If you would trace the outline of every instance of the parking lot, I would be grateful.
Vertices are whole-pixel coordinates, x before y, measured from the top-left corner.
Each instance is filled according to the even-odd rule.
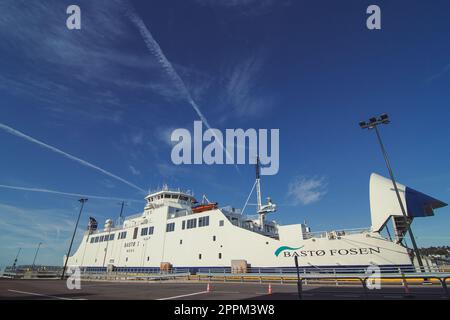
[[[17,280],[1,279],[0,284],[0,300],[7,300],[295,300],[299,298],[296,284],[283,284],[233,283],[213,282],[209,283],[193,281],[141,282],[103,282],[83,281],[80,289],[69,290],[65,281],[57,280]],[[365,293],[362,287],[353,285],[309,285],[303,287],[302,298],[306,300],[311,299],[315,300],[380,299],[447,299],[441,286],[432,285],[419,285],[409,286],[408,292],[401,286],[396,285],[388,286],[383,286],[381,290],[369,290]]]

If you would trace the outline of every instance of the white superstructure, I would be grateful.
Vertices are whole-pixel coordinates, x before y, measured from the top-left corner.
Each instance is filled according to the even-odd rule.
[[[77,266],[87,268],[99,268],[119,270],[124,267],[142,267],[158,268],[164,263],[169,263],[175,268],[229,268],[232,260],[245,260],[250,267],[289,268],[294,266],[294,256],[298,255],[300,266],[313,268],[329,266],[349,267],[375,265],[382,266],[410,266],[412,262],[409,250],[401,244],[405,232],[404,219],[400,210],[390,181],[376,174],[372,174],[370,188],[372,219],[372,228],[357,230],[339,230],[315,233],[305,224],[280,225],[265,218],[267,214],[276,210],[276,205],[269,199],[266,205],[261,204],[261,192],[259,184],[259,173],[257,169],[257,216],[244,216],[241,211],[230,207],[220,208],[214,203],[204,202],[199,206],[191,193],[165,187],[150,194],[145,198],[147,202],[143,212],[126,218],[119,226],[114,226],[112,220],[108,219],[103,229],[89,228],[76,252],[68,259],[68,266]],[[417,216],[432,215],[433,209],[443,207],[445,203],[424,195],[399,184],[408,213],[408,222]],[[381,232],[392,218],[396,238],[382,236]]]

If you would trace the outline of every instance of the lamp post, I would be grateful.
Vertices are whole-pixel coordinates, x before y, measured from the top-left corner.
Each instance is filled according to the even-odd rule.
[[[67,265],[70,254],[74,239],[77,229],[78,225],[82,212],[85,202],[89,201],[88,200],[87,198],[81,198],[83,199],[79,199],[79,201],[81,204],[81,206],[77,220],[73,234],[70,244],[68,252],[66,258],[64,266],[62,273],[61,280],[65,279],[64,278]]]
[[[42,245],[42,242],[39,242],[34,258],[32,266],[32,270],[34,270],[35,264],[36,259],[41,245]]]
[[[403,215],[406,227],[412,243],[414,252],[418,262],[421,271],[423,271],[423,263],[412,231],[408,217],[399,192],[394,176],[388,157],[377,126],[383,124],[389,124],[390,122],[388,114],[383,114],[378,118],[374,117],[370,118],[368,122],[362,120],[359,124],[362,129],[374,129],[376,133],[378,141],[380,145],[390,177],[393,184],[396,195]]]
[[[126,205],[125,201],[121,201],[123,202],[119,203],[121,206],[121,208],[118,221],[119,223],[120,225],[121,223],[123,218],[123,214],[124,206]]]
[[[15,270],[18,259],[20,253],[22,248],[19,248],[18,252],[13,263],[12,269]]]

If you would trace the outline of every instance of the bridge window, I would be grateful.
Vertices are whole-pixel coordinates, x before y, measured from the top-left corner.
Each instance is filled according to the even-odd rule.
[[[200,217],[199,220],[199,227],[201,227],[208,226],[209,224],[209,216],[203,216],[205,217]]]
[[[127,232],[125,231],[120,233],[119,234],[118,239],[122,239],[126,238]]]
[[[148,233],[148,228],[142,228],[141,231],[141,236],[146,236]]]
[[[136,239],[137,238],[138,230],[140,228],[136,227],[134,230],[133,239]]]
[[[150,227],[149,228],[148,235],[152,235],[154,232],[154,227],[152,226]]]
[[[115,234],[110,234],[109,239],[110,241],[114,240],[114,238]]]
[[[166,232],[171,232],[175,230],[175,223],[168,223],[166,226]]]
[[[220,220],[219,223],[220,228],[221,227],[224,226],[224,220]]]
[[[182,223],[182,230],[184,230],[186,226],[186,221],[183,220]]]
[[[197,224],[197,219],[190,219],[188,220],[187,221],[187,229],[189,229],[196,228]]]
[[[104,238],[103,234],[101,237],[100,235],[100,239],[99,242],[103,242]]]

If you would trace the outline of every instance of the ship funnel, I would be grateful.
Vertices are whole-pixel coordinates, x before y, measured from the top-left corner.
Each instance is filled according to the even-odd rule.
[[[391,180],[377,174],[373,173],[370,179],[370,202],[372,226],[373,231],[378,232],[382,230],[390,217],[394,217],[394,225],[396,229],[397,240],[401,241],[406,230],[407,226],[403,225],[405,220],[397,198],[396,193]],[[413,219],[417,217],[426,217],[434,215],[434,209],[445,207],[448,204],[401,184],[397,183],[399,193],[407,214],[407,221],[411,223]]]

